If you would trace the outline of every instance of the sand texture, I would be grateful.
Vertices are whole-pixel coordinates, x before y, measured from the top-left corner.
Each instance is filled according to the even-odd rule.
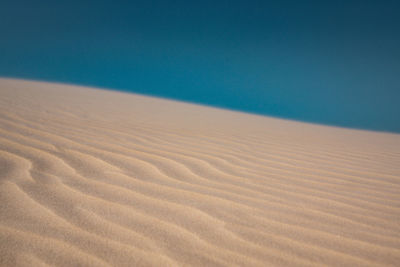
[[[289,266],[400,266],[400,135],[322,126],[247,114],[131,94],[58,84],[0,79],[0,266]]]

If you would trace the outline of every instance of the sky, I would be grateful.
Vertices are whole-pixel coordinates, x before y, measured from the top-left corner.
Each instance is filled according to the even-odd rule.
[[[0,5],[0,76],[18,78],[51,81],[108,88],[283,118],[338,126],[400,133],[400,1],[382,0],[313,1],[309,0],[250,1],[207,1],[134,1],[91,1],[83,0],[55,1],[39,0],[35,1],[1,0]]]

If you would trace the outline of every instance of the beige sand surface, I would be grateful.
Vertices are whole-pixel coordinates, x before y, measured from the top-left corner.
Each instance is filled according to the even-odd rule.
[[[0,79],[0,266],[384,266],[400,266],[400,135],[336,128],[276,119],[123,93],[57,84]]]

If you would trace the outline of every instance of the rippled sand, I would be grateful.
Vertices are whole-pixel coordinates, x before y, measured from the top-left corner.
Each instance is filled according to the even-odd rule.
[[[260,266],[400,266],[400,135],[337,128],[294,122],[129,94],[57,84],[0,79],[0,266]]]

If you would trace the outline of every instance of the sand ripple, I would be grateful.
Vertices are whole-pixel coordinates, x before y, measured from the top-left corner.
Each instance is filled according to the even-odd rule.
[[[56,84],[0,79],[0,265],[5,266],[323,266],[400,266],[400,135],[335,128],[275,119],[122,93]]]

